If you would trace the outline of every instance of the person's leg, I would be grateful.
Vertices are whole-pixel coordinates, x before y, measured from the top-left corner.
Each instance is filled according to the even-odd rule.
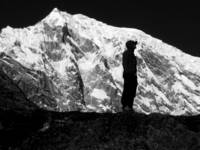
[[[133,76],[132,75],[129,81],[129,92],[128,101],[128,105],[132,110],[133,106],[134,98],[136,93],[137,83],[137,77]]]
[[[128,92],[129,88],[129,77],[128,79],[127,74],[124,74],[123,78],[124,76],[124,87],[121,100],[122,106],[122,108],[126,108],[124,107],[128,106],[128,102],[129,90]]]
[[[125,74],[124,77],[124,90],[123,101],[124,99],[123,104],[123,108],[127,107],[128,106],[129,108],[131,96],[131,79],[130,74]]]
[[[127,96],[128,94],[127,99],[127,106],[130,108],[132,108],[132,103],[133,99],[132,101],[133,95],[133,90],[132,79],[130,78],[129,77],[128,84],[127,94],[128,92]]]

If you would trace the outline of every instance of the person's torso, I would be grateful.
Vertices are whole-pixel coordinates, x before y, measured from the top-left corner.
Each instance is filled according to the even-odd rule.
[[[129,52],[125,52],[123,56],[123,59],[127,59],[123,61],[125,62],[124,66],[124,71],[125,73],[136,74],[137,62],[136,58],[134,54]]]

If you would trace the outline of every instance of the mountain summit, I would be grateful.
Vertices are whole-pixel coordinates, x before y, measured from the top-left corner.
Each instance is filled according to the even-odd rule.
[[[5,83],[3,87],[8,91],[14,86],[18,89],[18,93],[22,94],[24,98],[19,97],[15,104],[16,107],[23,107],[28,106],[27,102],[33,103],[38,107],[44,109],[61,112],[68,111],[84,111],[107,112],[117,112],[121,110],[121,105],[120,101],[123,88],[123,79],[122,54],[125,49],[125,44],[127,40],[134,40],[139,43],[134,53],[137,58],[137,67],[138,85],[135,98],[134,109],[139,112],[142,112],[147,114],[155,112],[174,115],[194,115],[199,114],[200,108],[200,58],[189,55],[176,48],[165,43],[137,29],[114,27],[80,14],[73,15],[60,11],[55,8],[46,18],[34,25],[21,29],[15,29],[9,26],[1,30],[0,37],[0,82]],[[8,104],[8,100],[2,98],[0,104],[1,108],[12,109],[12,97]]]

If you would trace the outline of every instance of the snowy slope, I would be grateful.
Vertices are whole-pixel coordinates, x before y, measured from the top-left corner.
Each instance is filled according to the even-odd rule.
[[[57,111],[72,111],[76,110],[80,111],[113,112],[120,111],[121,107],[120,101],[123,88],[123,80],[122,75],[123,71],[122,62],[122,54],[125,49],[125,42],[128,40],[135,40],[139,43],[134,53],[137,57],[137,70],[138,82],[137,93],[135,98],[134,109],[139,112],[148,113],[156,112],[177,115],[192,115],[199,114],[200,108],[200,58],[195,57],[184,53],[180,50],[148,35],[140,30],[128,28],[120,28],[111,26],[80,14],[73,15],[54,9],[48,16],[38,23],[23,29],[14,29],[11,27],[3,28],[0,34],[0,69],[12,79],[15,84],[19,86],[29,100],[33,102],[42,108]]]

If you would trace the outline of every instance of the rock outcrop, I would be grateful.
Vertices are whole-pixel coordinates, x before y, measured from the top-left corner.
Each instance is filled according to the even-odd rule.
[[[3,54],[4,53],[1,53],[0,60],[0,104],[0,113],[3,112],[10,111],[24,115],[31,115],[34,111],[38,109],[38,108],[33,102],[29,101],[24,93],[25,91],[18,86],[18,84],[15,84],[13,78],[12,78],[14,74],[18,71],[18,72],[22,72],[23,66],[17,62],[13,60],[13,61],[9,59],[9,55],[6,59]],[[21,68],[19,67],[20,65],[21,67]]]
[[[53,111],[85,111],[108,112],[115,112],[120,111],[121,107],[120,101],[123,88],[123,81],[122,54],[125,49],[125,42],[128,40],[135,40],[139,43],[135,52],[137,59],[137,67],[138,85],[135,99],[134,108],[137,112],[149,113],[156,112],[177,115],[195,115],[200,113],[200,58],[189,55],[172,46],[166,44],[137,29],[123,28],[119,28],[110,26],[98,21],[79,14],[73,15],[54,9],[47,17],[33,26],[21,29],[15,29],[8,27],[1,30],[0,37],[0,64],[1,78],[8,78],[18,89],[23,95],[27,102],[32,102],[40,108]]]

